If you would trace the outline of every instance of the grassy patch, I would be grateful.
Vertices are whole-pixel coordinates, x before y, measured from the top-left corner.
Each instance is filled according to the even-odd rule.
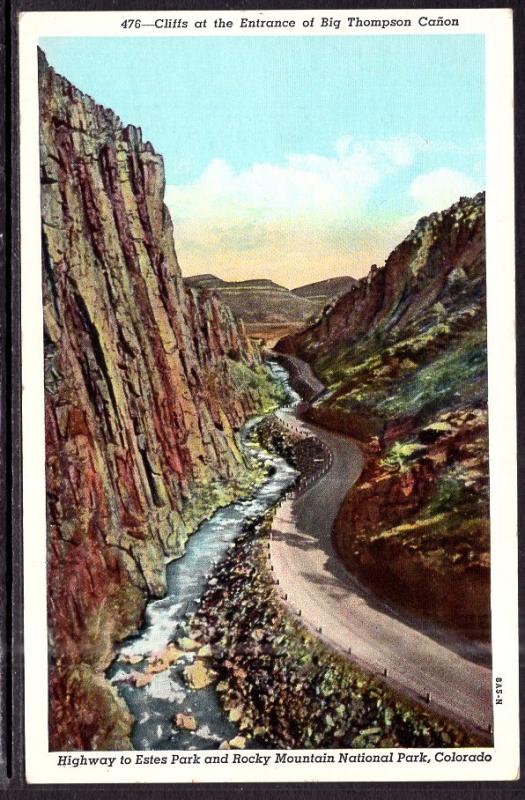
[[[420,369],[406,380],[401,382],[394,393],[379,402],[376,408],[380,414],[393,417],[418,413],[424,408],[429,411],[451,406],[460,399],[464,403],[479,397],[486,397],[486,346],[484,332],[476,332],[455,349],[440,354],[430,363]]]
[[[423,445],[412,442],[407,443],[400,441],[396,441],[390,448],[380,462],[382,466],[393,469],[406,469],[413,460],[426,451],[427,448]]]
[[[284,404],[286,400],[286,392],[283,386],[273,378],[268,369],[263,365],[255,365],[250,367],[243,362],[228,359],[228,366],[235,388],[240,392],[250,391],[258,397],[260,404],[260,414],[267,414]]]
[[[440,320],[442,312],[430,315],[428,320],[418,321],[418,325],[397,333],[397,339],[388,333],[383,336],[368,336],[354,344],[340,344],[329,352],[321,354],[314,363],[315,370],[331,393],[325,404],[343,413],[367,412],[386,419],[433,413],[441,409],[457,405],[459,401],[466,403],[485,399],[487,391],[486,372],[486,331],[481,319],[472,319],[470,307],[444,321]]]

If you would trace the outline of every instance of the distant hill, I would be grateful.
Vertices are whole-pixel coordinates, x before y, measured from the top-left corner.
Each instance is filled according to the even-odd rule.
[[[186,277],[184,279],[185,284],[190,287],[199,287],[211,289],[215,289],[228,284],[226,282],[214,275],[207,273],[201,275]]]
[[[236,319],[243,319],[248,335],[254,338],[261,338],[269,341],[299,330],[313,322],[322,310],[326,302],[326,298],[310,298],[298,296],[285,287],[266,279],[252,279],[235,282],[227,282],[209,273],[185,278],[185,285],[194,288],[203,288],[217,293],[223,303],[229,306]]]
[[[339,276],[297,287],[292,290],[293,294],[302,297],[311,299],[316,298],[326,298],[327,302],[349,291],[356,282],[356,279],[350,276]]]
[[[237,319],[242,319],[249,335],[269,340],[301,329],[313,322],[329,302],[350,289],[356,281],[347,276],[328,279],[292,290],[267,279],[251,279],[240,281],[226,281],[212,274],[202,274],[185,278],[185,285],[194,288],[202,288],[216,292],[224,303],[228,305]]]

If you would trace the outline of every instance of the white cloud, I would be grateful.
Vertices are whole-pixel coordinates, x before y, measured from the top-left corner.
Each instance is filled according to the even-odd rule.
[[[428,144],[422,137],[411,136],[405,137],[393,137],[374,140],[370,146],[371,151],[383,157],[394,166],[398,167],[407,166],[412,163],[417,152],[430,148]],[[336,144],[335,149],[338,156],[342,158],[348,155],[351,149],[356,150],[360,147],[358,142],[348,135],[340,137]]]
[[[480,191],[482,187],[479,182],[465,174],[448,168],[441,168],[421,175],[414,179],[409,188],[409,193],[412,199],[416,201],[419,215],[445,209],[458,200],[460,196],[471,196]]]
[[[334,157],[329,157],[312,154],[290,154],[282,164],[255,163],[245,170],[236,173],[224,159],[213,159],[196,182],[185,185],[171,185],[167,187],[166,201],[181,224],[197,215],[201,221],[206,219],[235,221],[279,219],[295,219],[305,216],[326,221],[326,217],[339,220],[362,211],[372,190],[384,176],[411,162],[416,147],[411,139],[376,140],[366,144],[343,136],[336,144]]]
[[[298,273],[304,273],[313,280],[331,274],[365,274],[372,262],[383,263],[390,250],[408,231],[419,215],[448,206],[462,194],[472,194],[473,180],[450,169],[436,170],[416,178],[408,190],[418,212],[411,221],[383,210],[380,218],[371,209],[370,198],[385,178],[405,169],[428,144],[416,137],[379,139],[365,142],[344,135],[335,144],[333,157],[310,154],[290,154],[280,163],[256,163],[238,172],[224,159],[214,158],[196,181],[185,185],[168,185],[166,192],[166,202],[172,214],[178,254],[184,273],[213,272],[233,280],[248,277],[266,277],[291,285],[299,284]]]

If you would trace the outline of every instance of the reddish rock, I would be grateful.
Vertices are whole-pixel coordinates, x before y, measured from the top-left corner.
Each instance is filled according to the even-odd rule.
[[[403,242],[396,247],[381,268],[375,267],[325,311],[315,324],[278,342],[276,351],[306,360],[327,389],[304,413],[308,420],[361,441],[368,465],[342,505],[335,529],[336,547],[350,571],[382,598],[414,614],[455,629],[475,639],[490,636],[490,586],[489,559],[485,245],[485,198],[482,192],[472,198],[461,198],[448,209],[421,219]]]
[[[52,749],[93,748],[98,740],[97,724],[114,747],[129,746],[130,717],[110,689],[104,690],[103,673],[112,659],[114,642],[133,632],[139,624],[147,595],[162,595],[165,588],[164,559],[182,554],[187,536],[199,521],[189,502],[192,497],[224,481],[230,491],[247,472],[235,431],[261,406],[258,394],[238,372],[256,370],[261,381],[260,355],[238,329],[231,314],[213,295],[185,290],[174,248],[172,223],[163,199],[165,180],[162,159],[134,126],[123,127],[115,113],[98,105],[53,71],[39,52],[41,184],[43,239],[43,288],[45,357],[49,618],[52,641],[50,729]],[[126,719],[114,736],[107,729],[108,719]],[[99,712],[92,704],[103,694],[105,699]],[[208,512],[218,502],[210,497]]]
[[[311,361],[320,354],[329,355],[341,344],[347,345],[358,341],[373,331],[402,330],[421,314],[422,309],[431,307],[447,287],[454,271],[462,271],[473,284],[484,280],[485,264],[485,233],[484,194],[480,193],[472,200],[463,198],[448,210],[422,218],[404,241],[393,250],[383,267],[378,268],[374,265],[368,274],[355,283],[351,290],[325,309],[319,321],[303,331],[283,338],[275,346],[275,350]]]

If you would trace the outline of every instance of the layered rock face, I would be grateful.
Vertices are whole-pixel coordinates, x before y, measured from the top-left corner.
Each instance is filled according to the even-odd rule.
[[[382,597],[418,615],[453,628],[472,638],[487,639],[490,629],[488,442],[487,405],[485,251],[484,194],[471,199],[464,198],[447,210],[422,219],[406,239],[391,254],[382,269],[372,268],[370,273],[326,311],[316,324],[300,334],[282,339],[275,349],[306,359],[327,387],[329,392],[310,408],[308,416],[313,420],[365,442],[369,460],[360,479],[348,495],[336,523],[335,544],[347,566]]]
[[[113,112],[98,105],[53,71],[39,52],[40,130],[43,243],[43,302],[44,306],[49,608],[51,651],[50,745],[52,749],[129,748],[130,715],[102,676],[112,658],[114,642],[137,629],[147,596],[161,596],[165,590],[165,561],[182,554],[188,534],[216,507],[247,491],[253,475],[239,447],[238,430],[248,416],[275,403],[274,391],[259,356],[239,330],[231,314],[212,294],[185,289],[173,245],[172,223],[163,201],[164,183],[163,160],[135,127],[123,127]]]

